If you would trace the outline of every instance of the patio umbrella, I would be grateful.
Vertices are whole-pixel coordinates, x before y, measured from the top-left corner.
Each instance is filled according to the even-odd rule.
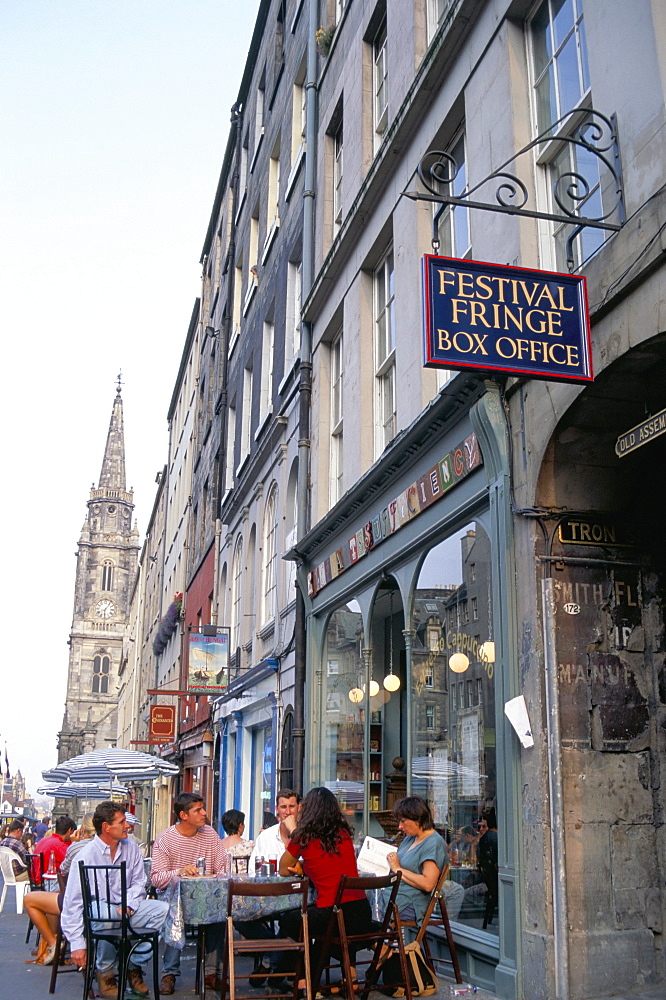
[[[110,747],[88,752],[60,763],[56,767],[42,772],[45,781],[50,782],[70,781],[74,782],[107,783],[115,779],[126,781],[136,781],[149,780],[162,775],[174,775],[179,773],[178,767],[158,757],[138,751]]]
[[[77,797],[83,799],[106,799],[112,796],[129,796],[129,790],[124,786],[114,782],[103,787],[96,783],[81,783],[69,781],[58,783],[50,783],[37,788],[37,794],[50,796],[58,798],[72,798]]]

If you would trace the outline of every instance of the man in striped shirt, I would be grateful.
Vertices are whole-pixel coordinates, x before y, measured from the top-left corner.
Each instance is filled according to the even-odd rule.
[[[204,802],[198,794],[184,792],[180,794],[174,802],[175,823],[155,840],[152,852],[151,883],[158,889],[162,889],[182,876],[196,876],[198,872],[196,860],[202,857],[206,860],[206,875],[230,874],[230,856],[222,846],[220,837],[207,822]],[[160,986],[160,993],[166,995],[174,994],[176,978],[180,973],[180,952],[174,945],[166,945],[163,959],[163,976]],[[217,955],[222,939],[222,923],[207,926],[206,941],[209,958],[215,952],[215,965],[206,976],[206,986],[216,986]]]

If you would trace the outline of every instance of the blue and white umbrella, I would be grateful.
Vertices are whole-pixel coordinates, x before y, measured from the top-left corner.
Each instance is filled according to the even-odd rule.
[[[77,797],[81,799],[94,800],[101,800],[110,798],[129,797],[129,790],[124,786],[112,781],[103,787],[96,783],[84,783],[65,781],[65,782],[45,784],[37,789],[37,794],[66,799]]]
[[[134,781],[148,780],[164,775],[175,775],[179,773],[179,767],[165,760],[143,752],[112,747],[88,752],[60,763],[53,768],[42,772],[44,780],[48,782],[70,781],[74,782],[107,783],[113,780]]]

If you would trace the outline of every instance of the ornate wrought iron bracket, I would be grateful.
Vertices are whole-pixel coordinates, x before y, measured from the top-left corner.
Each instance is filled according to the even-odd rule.
[[[618,143],[616,115],[608,117],[593,109],[582,109],[576,112],[569,112],[506,161],[481,181],[457,197],[447,193],[461,168],[446,151],[430,150],[417,166],[417,174],[427,191],[404,191],[404,195],[413,200],[423,200],[445,205],[459,206],[570,224],[574,227],[567,240],[567,262],[571,271],[574,265],[573,241],[585,227],[618,231],[625,222],[623,183]],[[577,147],[587,155],[577,157],[587,162],[576,170],[564,170],[552,178],[552,198],[559,211],[545,212],[530,208],[528,187],[518,176],[506,168],[532,150],[546,150],[550,145],[555,153],[568,146]],[[578,207],[583,206],[600,179],[602,183],[606,210],[594,217],[578,214]],[[471,195],[494,180],[498,181],[493,201],[474,200]],[[577,118],[578,122],[573,129],[558,133],[559,128]],[[433,247],[438,241],[433,228]],[[608,221],[614,215],[618,221]]]

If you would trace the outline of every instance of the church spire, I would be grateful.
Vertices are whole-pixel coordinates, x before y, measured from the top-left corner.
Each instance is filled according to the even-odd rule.
[[[107,488],[125,490],[126,486],[123,417],[123,409],[121,395],[121,373],[117,379],[116,395],[114,401],[98,488]]]

